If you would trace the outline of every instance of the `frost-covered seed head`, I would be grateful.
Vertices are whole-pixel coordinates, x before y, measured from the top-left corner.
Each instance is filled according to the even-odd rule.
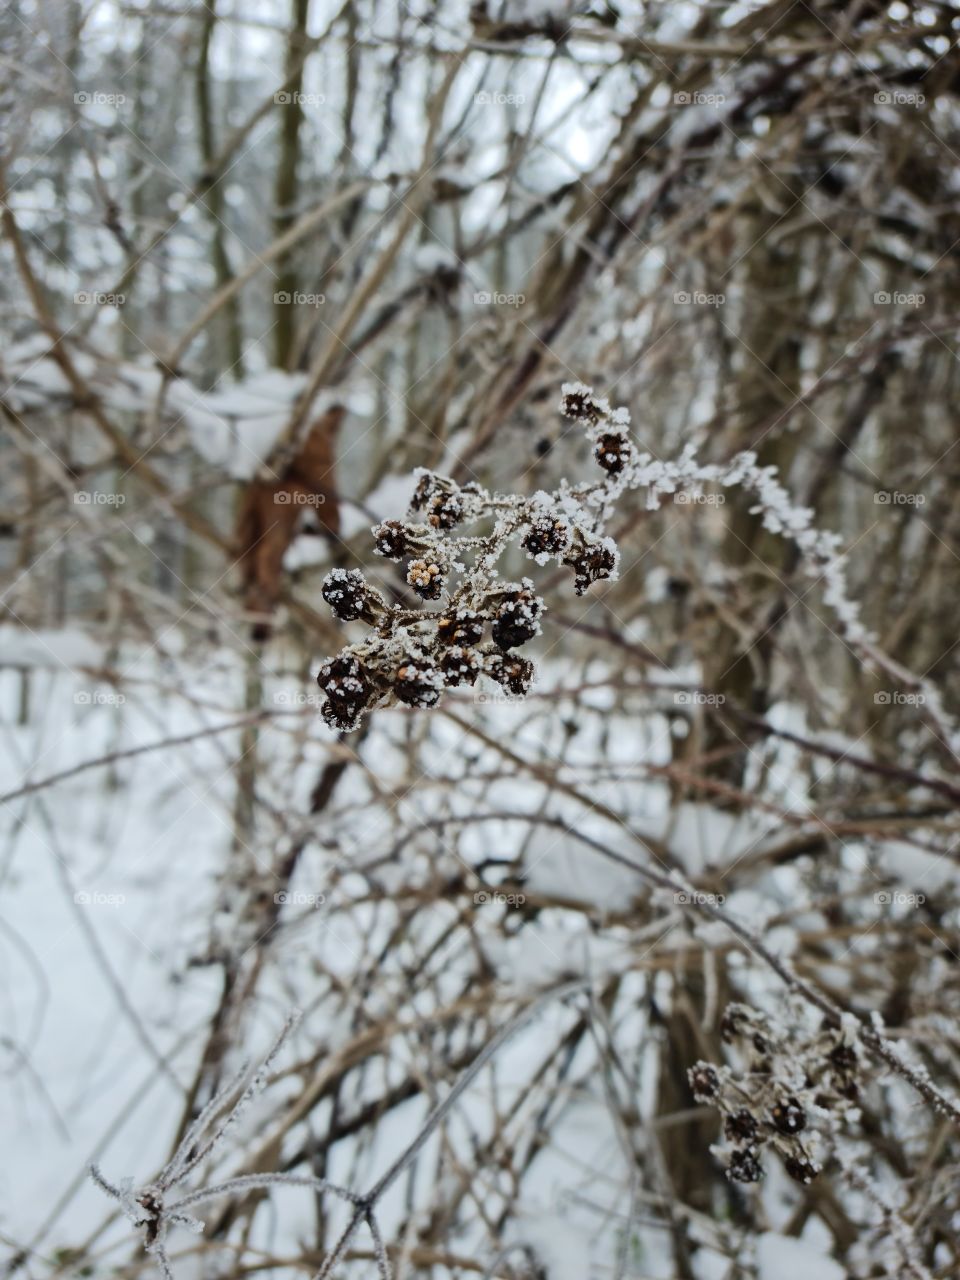
[[[374,551],[378,555],[394,561],[399,561],[409,551],[409,540],[406,528],[399,520],[388,520],[373,528],[374,544]]]
[[[494,642],[502,649],[509,649],[523,645],[539,633],[540,627],[538,619],[542,610],[542,603],[531,591],[523,590],[513,599],[506,600],[499,608],[493,623],[492,633]]]
[[[474,650],[460,645],[452,645],[443,653],[439,665],[449,687],[457,687],[465,684],[473,686],[483,666],[481,655]]]
[[[595,443],[594,456],[601,468],[611,475],[619,475],[630,460],[632,453],[632,447],[625,434],[616,432],[608,432],[600,436]]]
[[[561,555],[569,548],[572,536],[569,524],[565,519],[554,517],[548,514],[542,514],[532,521],[521,543],[522,548],[534,558]]]
[[[759,1125],[753,1114],[745,1108],[741,1108],[726,1117],[724,1127],[725,1136],[732,1141],[748,1143],[752,1145],[757,1141],[759,1133]]]
[[[719,1086],[719,1077],[715,1068],[708,1063],[698,1062],[688,1073],[688,1078],[694,1098],[699,1101],[704,1101],[712,1099],[716,1096]]]
[[[360,617],[364,611],[367,594],[367,585],[362,573],[357,570],[333,569],[327,574],[322,587],[322,597],[341,621],[351,621]]]
[[[437,625],[437,636],[442,645],[451,645],[470,646],[479,643],[483,634],[484,620],[473,610],[466,610],[439,618]]]
[[[743,1183],[756,1183],[760,1181],[763,1175],[762,1168],[754,1152],[748,1148],[737,1148],[732,1152],[730,1164],[727,1170],[727,1176],[730,1180]]]
[[[408,568],[406,577],[408,582],[423,599],[438,599],[442,592],[444,583],[443,571],[438,564],[422,559],[418,559],[411,562]]]
[[[784,1162],[784,1166],[789,1176],[795,1180],[805,1185],[812,1183],[821,1171],[821,1167],[804,1157],[788,1156]]]
[[[347,729],[355,727],[363,710],[367,707],[374,691],[360,662],[355,655],[345,651],[322,665],[316,681],[329,699],[322,709],[323,716],[332,727]]]
[[[771,1119],[774,1126],[779,1132],[785,1135],[793,1135],[803,1130],[806,1126],[806,1115],[804,1109],[796,1098],[788,1097],[777,1102],[771,1110]]]
[[[425,708],[434,706],[439,700],[443,686],[443,680],[438,670],[430,664],[410,662],[400,667],[396,675],[395,690],[399,700],[410,706]]]
[[[449,530],[462,520],[464,513],[464,504],[458,487],[452,482],[428,472],[421,475],[410,504],[414,510],[425,512],[428,523],[435,529]]]
[[[429,472],[423,472],[419,478],[411,500],[411,508],[420,512],[440,488],[440,478]]]
[[[575,569],[574,591],[578,595],[583,595],[594,582],[611,578],[616,572],[618,559],[616,551],[610,539],[605,539],[601,542],[583,545],[582,549],[571,552],[564,562]]]
[[[428,506],[427,513],[428,522],[435,528],[445,530],[453,529],[463,518],[464,510],[463,502],[457,493],[439,493],[432,498]]]
[[[494,655],[485,666],[486,673],[516,697],[525,697],[532,685],[535,675],[535,668],[532,662],[524,658],[512,654]]]
[[[594,424],[609,414],[609,404],[605,399],[593,396],[593,389],[581,383],[573,383],[562,386],[561,413],[568,418],[589,424]]]

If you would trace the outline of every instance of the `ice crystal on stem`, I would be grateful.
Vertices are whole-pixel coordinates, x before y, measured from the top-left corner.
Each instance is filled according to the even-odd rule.
[[[366,1221],[376,1244],[380,1240],[371,1202],[345,1188],[319,1178],[272,1172],[246,1174],[171,1198],[171,1193],[220,1146],[221,1142],[254,1097],[265,1088],[271,1067],[283,1044],[301,1018],[299,1012],[290,1013],[280,1033],[260,1065],[249,1080],[245,1066],[206,1105],[188,1129],[173,1156],[153,1180],[138,1186],[129,1178],[114,1186],[95,1165],[89,1171],[94,1184],[119,1203],[128,1219],[140,1233],[145,1251],[152,1256],[165,1280],[174,1280],[166,1244],[170,1228],[179,1226],[200,1235],[205,1224],[186,1210],[205,1202],[254,1189],[282,1186],[308,1187],[317,1192],[329,1192],[353,1206],[354,1212]],[[378,1271],[383,1280],[390,1280],[391,1273],[382,1245],[378,1243]]]

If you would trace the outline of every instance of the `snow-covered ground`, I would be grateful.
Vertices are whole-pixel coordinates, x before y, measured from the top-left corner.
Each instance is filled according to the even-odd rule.
[[[122,689],[90,674],[104,661],[100,646],[80,632],[28,636],[5,628],[0,638],[0,789],[7,794],[65,772],[61,780],[5,802],[0,925],[3,1090],[0,1123],[8,1141],[0,1179],[0,1229],[22,1246],[77,1246],[104,1220],[109,1205],[83,1174],[92,1159],[114,1178],[147,1178],[166,1158],[220,989],[219,967],[204,961],[219,944],[252,951],[265,942],[250,923],[250,880],[273,893],[278,861],[305,823],[311,786],[340,747],[316,714],[315,686],[286,675],[264,678],[256,787],[261,808],[254,831],[236,845],[234,803],[241,728],[216,731],[242,717],[243,668],[231,657],[212,657],[163,693],[161,673],[131,652]],[[261,1053],[291,1006],[306,1014],[278,1066],[319,1053],[315,1069],[356,1035],[355,1016],[331,989],[330,974],[350,987],[389,941],[406,903],[460,877],[467,887],[439,897],[363,999],[364,1018],[396,1020],[388,1053],[350,1085],[357,1106],[413,1071],[427,1073],[428,1093],[386,1114],[370,1143],[342,1142],[331,1152],[330,1177],[353,1186],[373,1181],[417,1130],[429,1106],[458,1075],[448,1065],[467,1042],[461,1027],[443,1050],[418,1026],[446,1002],[462,1001],[479,946],[504,1001],[584,976],[598,989],[616,976],[622,1001],[634,991],[638,1016],[618,1028],[618,1051],[639,1053],[652,1028],[645,1014],[646,956],[688,948],[696,921],[667,895],[640,926],[649,892],[641,877],[603,851],[693,878],[733,871],[785,830],[776,813],[739,818],[700,802],[671,803],[668,785],[645,768],[668,764],[673,750],[669,709],[634,717],[609,706],[609,689],[582,693],[575,725],[562,698],[546,698],[570,673],[548,665],[536,696],[508,703],[488,691],[448,701],[450,716],[381,711],[304,852],[263,952],[264,973],[232,1062]],[[589,1085],[590,1044],[580,1043],[547,1148],[531,1167],[511,1231],[545,1260],[551,1280],[582,1280],[608,1264],[626,1220],[627,1163],[603,1090]],[[492,1132],[491,1088],[516,1103],[515,1130],[536,1124],[539,1102],[526,1092],[535,1066],[571,1025],[575,1004],[545,1009],[470,1087],[444,1135],[469,1158]],[[733,885],[726,905],[761,930],[777,916],[770,938],[787,954],[795,944],[797,922],[814,929],[824,918],[805,901],[803,871],[791,863]],[[757,1240],[757,1272],[765,1280],[811,1274],[840,1277],[813,1225],[801,1241],[775,1234],[788,1220],[783,1187],[769,1205],[771,1231]],[[312,1231],[314,1199],[306,1189],[276,1188],[251,1240],[284,1254]],[[392,1233],[409,1203],[427,1213],[436,1195],[431,1172],[442,1151],[437,1133],[428,1142],[411,1186],[399,1183],[385,1196],[380,1225]],[[667,1240],[641,1213],[632,1236],[640,1275],[670,1276]],[[242,1130],[256,1144],[276,1120],[279,1096],[295,1100],[304,1079],[277,1084],[253,1109]],[[443,960],[430,990],[405,991],[404,964],[435,946]],[[919,851],[891,843],[881,850],[885,875],[914,875]],[[116,1259],[130,1243],[122,1220],[96,1239]],[[703,1247],[696,1256],[699,1277],[728,1277],[722,1258]],[[472,947],[451,946],[448,935],[466,908]],[[539,783],[535,767],[546,760],[572,794]],[[479,1175],[494,1203],[505,1193],[492,1166]],[[654,1107],[653,1075],[637,1080],[641,1110]],[[303,1142],[303,1126],[286,1133],[278,1149],[287,1156]],[[757,997],[780,998],[770,975],[752,980]],[[794,817],[802,814],[801,778],[790,772]],[[521,816],[548,812],[555,825],[532,827]],[[170,739],[190,739],[128,757],[128,751]],[[102,757],[118,759],[70,774],[69,770]],[[596,666],[586,674],[599,686],[605,672]],[[463,1248],[480,1236],[467,1224]],[[518,926],[526,901],[537,910]],[[228,1149],[221,1169],[238,1167]],[[177,1276],[200,1274],[181,1262]]]

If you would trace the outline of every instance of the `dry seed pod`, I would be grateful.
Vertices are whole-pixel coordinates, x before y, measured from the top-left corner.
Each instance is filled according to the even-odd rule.
[[[325,579],[322,588],[322,596],[337,617],[343,621],[351,621],[363,616],[367,597],[367,585],[362,573],[356,570],[337,569],[330,570]]]
[[[411,562],[407,571],[406,580],[422,598],[431,600],[438,599],[443,591],[444,581],[443,569],[437,564],[424,559],[418,559]]]
[[[473,610],[463,610],[440,618],[437,624],[437,636],[442,645],[473,646],[481,641],[483,633],[483,619]]]
[[[594,456],[599,465],[610,475],[619,475],[624,469],[632,456],[632,447],[625,434],[618,432],[608,432],[600,436],[595,443]]]
[[[743,1183],[755,1183],[760,1181],[763,1175],[762,1168],[754,1152],[748,1148],[737,1149],[732,1152],[730,1164],[727,1170],[728,1179]]]
[[[463,685],[473,685],[483,668],[482,657],[476,650],[460,645],[451,645],[442,655],[439,665],[449,687],[457,687]]]
[[[443,687],[443,679],[441,673],[429,663],[415,663],[411,661],[400,667],[397,672],[395,686],[397,697],[407,705],[424,708],[434,706],[439,700]]]
[[[373,528],[375,554],[394,561],[399,561],[411,550],[407,528],[398,520],[387,520]]]
[[[503,650],[522,646],[539,633],[540,627],[538,619],[542,609],[542,605],[538,598],[529,590],[523,590],[515,598],[505,600],[498,608],[493,624],[492,632],[494,643]]]
[[[333,727],[348,729],[355,727],[360,715],[367,707],[374,693],[374,689],[358,657],[345,651],[323,664],[317,677],[317,683],[327,696],[328,700],[323,709],[324,716]]]
[[[533,519],[521,543],[523,550],[536,559],[553,555],[561,555],[569,548],[572,536],[569,524],[565,519],[553,516],[548,513],[541,513]]]

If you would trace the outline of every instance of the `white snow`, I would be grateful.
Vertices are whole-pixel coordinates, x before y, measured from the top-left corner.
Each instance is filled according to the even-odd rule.
[[[846,1272],[841,1265],[803,1241],[771,1232],[765,1232],[758,1237],[757,1244],[758,1280],[835,1280],[845,1280]]]
[[[101,644],[79,628],[32,630],[16,624],[0,624],[0,667],[71,669],[96,669],[103,665],[104,648]]]
[[[196,451],[210,463],[223,467],[235,480],[250,479],[269,453],[286,424],[307,381],[306,374],[272,369],[257,372],[238,382],[225,382],[206,392],[184,377],[172,379],[166,385],[163,420],[169,426],[182,422]],[[0,364],[0,394],[14,410],[56,408],[71,396],[70,382],[49,353],[49,340],[39,338],[11,347]],[[97,352],[71,348],[71,360],[111,410],[152,415],[163,380],[155,365],[139,360],[122,361]],[[369,389],[361,385],[321,389],[311,407],[317,417],[334,403],[344,403],[352,414],[365,418],[373,412],[373,401]]]

